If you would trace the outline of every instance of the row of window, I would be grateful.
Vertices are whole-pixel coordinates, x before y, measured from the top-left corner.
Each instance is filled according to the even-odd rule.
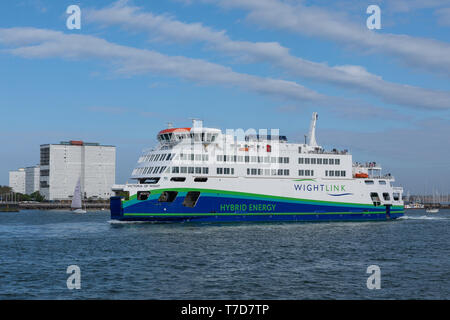
[[[288,164],[289,162],[289,157],[271,157],[253,156],[249,156],[229,155],[217,155],[217,161],[220,162],[224,162],[257,163],[283,163]]]
[[[379,193],[373,192],[369,194],[374,205],[375,206],[380,206],[381,204],[380,198],[378,194]],[[384,201],[390,201],[390,194],[387,192],[382,193],[382,194]],[[399,201],[400,199],[400,193],[393,192],[395,193],[391,194],[393,195],[393,200],[395,201]]]
[[[288,176],[291,174],[290,173],[289,169],[263,169],[251,168],[247,168],[247,175],[259,175],[259,176],[263,175],[270,176],[268,175],[275,176]]]
[[[46,147],[48,148],[42,148],[40,151],[40,165],[42,166],[49,165],[50,155],[50,148]]]
[[[290,175],[289,169],[267,169],[251,168],[247,168],[247,175],[286,176]],[[209,174],[209,167],[181,167],[175,166],[167,168],[167,172],[175,173],[176,174],[180,173],[195,174]],[[134,170],[133,174],[138,175],[157,174],[161,174],[166,170],[167,166],[156,167],[146,167],[138,168]],[[347,172],[343,170],[325,170],[325,177],[345,177]],[[229,174],[234,175],[234,168],[217,168],[216,173],[221,175],[222,174],[228,175]],[[314,176],[314,170],[306,170],[302,169],[298,171],[298,176]],[[365,184],[374,184],[373,180],[365,180]],[[380,181],[380,184],[386,184],[386,181]]]
[[[299,159],[298,157],[298,163],[301,164],[317,164],[322,165],[322,164],[326,165],[330,164],[331,165],[340,165],[340,159],[319,158],[304,158],[300,157]]]
[[[220,175],[222,174],[229,175],[231,175],[229,174],[234,175],[234,168],[217,168],[216,172],[218,172],[216,173]]]
[[[209,172],[209,168],[207,167],[179,167],[175,166],[177,167],[172,167],[172,173],[179,174],[177,173],[199,174],[208,174]]]
[[[314,170],[299,170],[298,175],[301,176],[314,176]]]
[[[218,135],[213,133],[190,133],[176,132],[175,134],[171,133],[168,133],[162,134],[158,136],[158,140],[163,141],[170,141],[176,139],[180,140],[187,139],[191,139],[192,141],[201,142],[199,141],[208,142],[214,142],[216,139]]]
[[[192,208],[195,207],[200,196],[200,192],[194,191],[190,191],[185,196],[182,204],[183,206]],[[165,191],[160,194],[160,195],[158,199],[159,202],[174,202],[177,197],[178,193],[177,191]],[[143,201],[148,200],[152,192],[148,191],[140,191],[138,192],[137,193],[137,200],[139,201]]]
[[[40,170],[40,176],[49,176],[49,170]]]
[[[346,175],[346,171],[342,170],[326,170],[325,172],[325,176],[334,177],[345,177]]]
[[[176,154],[172,153],[168,153],[170,154],[158,154],[148,155],[144,156],[139,159],[139,163],[142,162],[164,161],[169,161],[174,159]],[[185,154],[181,153],[177,159],[181,160],[202,161],[208,161],[209,159],[209,155],[207,154]]]
[[[169,153],[167,154],[158,154],[146,155],[140,158],[139,161],[140,162],[144,162],[161,161],[168,161],[172,160],[175,156],[175,154],[173,153]]]
[[[365,184],[369,185],[373,185],[374,184],[374,180],[365,180]],[[381,185],[386,185],[386,181],[384,180],[380,180],[377,182]]]
[[[179,158],[180,160],[201,161],[208,161],[209,159],[209,155],[207,154],[185,154],[181,153]]]
[[[150,174],[159,174],[163,173],[167,166],[163,166],[159,167],[144,167],[138,168],[134,170],[133,174],[141,175]]]

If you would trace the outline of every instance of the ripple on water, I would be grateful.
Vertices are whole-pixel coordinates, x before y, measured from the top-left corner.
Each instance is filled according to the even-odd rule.
[[[411,212],[397,221],[369,223],[352,222],[344,223],[277,223],[183,224],[127,223],[111,221],[108,212],[91,212],[85,215],[74,215],[68,212],[34,211],[0,215],[0,255],[2,259],[0,266],[0,299],[69,299],[73,298],[152,299],[348,299],[398,299],[449,298],[450,279],[449,244],[450,211],[441,210],[439,214],[430,216],[420,211]],[[382,272],[382,289],[375,292],[366,289],[366,268],[373,263],[379,265]],[[82,289],[75,292],[66,289],[66,267],[72,264],[80,265],[82,275]]]

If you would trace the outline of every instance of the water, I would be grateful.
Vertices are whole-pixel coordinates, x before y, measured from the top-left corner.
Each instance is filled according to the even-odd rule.
[[[110,221],[108,211],[90,212],[82,216],[60,211],[26,211],[0,214],[0,299],[450,299],[450,210],[442,210],[437,214],[426,214],[424,210],[409,210],[406,217],[397,221],[383,222],[305,223],[162,224],[140,223],[119,223]],[[374,264],[381,268],[381,290],[370,290],[366,288],[367,267]],[[66,268],[74,264],[81,268],[81,290],[68,290]]]

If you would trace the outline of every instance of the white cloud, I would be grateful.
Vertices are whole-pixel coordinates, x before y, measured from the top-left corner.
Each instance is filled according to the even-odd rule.
[[[408,13],[420,9],[438,8],[443,6],[447,6],[450,2],[447,0],[429,0],[425,1],[421,0],[384,0],[389,10],[393,12],[399,12]]]
[[[199,23],[184,23],[166,15],[155,15],[149,12],[142,12],[139,8],[130,6],[123,2],[119,2],[107,8],[96,10],[88,10],[86,16],[89,21],[109,25],[119,25],[127,29],[147,32],[151,38],[161,38],[167,41],[178,42],[205,42],[215,50],[235,56],[246,62],[265,61],[286,71],[293,75],[312,79],[371,94],[384,101],[409,107],[415,107],[429,109],[450,109],[450,93],[389,82],[384,80],[379,76],[372,74],[362,67],[353,65],[337,66],[331,67],[324,63],[317,63],[293,56],[289,53],[289,49],[282,46],[276,42],[261,42],[235,41],[229,38],[225,31],[216,31]],[[265,8],[264,14],[271,16],[276,15],[271,11],[278,9],[280,16],[288,15],[288,19],[282,23],[288,23],[288,20],[296,22],[296,17],[290,17],[291,13],[286,11],[285,5],[264,0],[253,1],[247,0],[238,3],[245,4],[251,8],[257,7],[261,11]],[[319,10],[313,10],[318,16],[324,16],[323,12]],[[236,5],[233,1],[228,1],[227,4]]]
[[[375,54],[379,53],[393,56],[409,66],[447,75],[450,74],[450,44],[432,39],[396,34],[374,32],[367,29],[364,22],[355,23],[343,13],[335,11],[329,11],[320,7],[307,6],[289,1],[263,0],[219,0],[214,1],[227,8],[240,8],[248,11],[247,19],[264,27],[281,29],[313,37],[318,37],[330,40]]]
[[[204,84],[215,84],[235,86],[262,94],[268,94],[303,102],[324,102],[332,98],[323,95],[294,82],[269,78],[266,78],[235,72],[230,68],[198,59],[192,59],[180,56],[168,56],[154,51],[140,49],[114,44],[97,37],[85,35],[65,34],[61,32],[42,29],[28,28],[12,28],[8,29],[0,29],[0,43],[16,46],[3,51],[26,58],[44,58],[89,59],[95,58],[103,61],[107,60],[113,63],[119,73],[128,75],[152,73],[176,77]]]

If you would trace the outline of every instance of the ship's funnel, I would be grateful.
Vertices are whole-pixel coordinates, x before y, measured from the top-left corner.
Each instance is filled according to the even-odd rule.
[[[309,141],[308,145],[313,147],[317,147],[318,146],[316,140],[315,132],[317,119],[318,119],[318,115],[317,112],[313,112],[310,126],[309,137]]]

